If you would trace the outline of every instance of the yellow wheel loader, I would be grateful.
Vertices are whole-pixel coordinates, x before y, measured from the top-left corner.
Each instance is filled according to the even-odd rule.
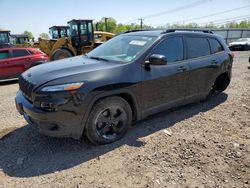
[[[106,41],[114,36],[114,34],[106,32],[102,32],[98,31],[94,32],[93,24],[93,20],[87,20],[89,19],[82,20],[78,20],[74,19],[68,22],[69,30],[69,36],[67,37],[63,37],[56,39],[48,40],[39,38],[38,45],[39,48],[48,55],[51,61],[70,57],[78,55],[84,54],[90,51],[94,48]]]

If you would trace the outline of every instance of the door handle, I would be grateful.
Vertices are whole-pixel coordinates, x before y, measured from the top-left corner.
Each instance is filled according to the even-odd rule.
[[[179,72],[183,72],[187,70],[187,67],[183,66],[181,66],[176,70]]]
[[[214,60],[212,60],[211,64],[214,65],[218,64],[218,61]]]

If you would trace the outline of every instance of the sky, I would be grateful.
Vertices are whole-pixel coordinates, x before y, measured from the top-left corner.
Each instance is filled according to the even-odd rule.
[[[243,19],[250,18],[250,0],[178,0],[104,0],[38,0],[0,0],[0,29],[11,30],[11,34],[19,34],[26,30],[31,31],[36,38],[43,32],[48,33],[48,28],[54,25],[66,25],[68,20],[75,19],[94,19],[94,21],[98,21],[103,17],[112,17],[119,23],[128,24],[132,22],[140,24],[138,18],[144,18],[143,22],[148,25],[155,26],[166,25],[166,23],[183,23],[194,22],[202,24],[207,23],[211,21],[215,21],[219,23],[235,19],[238,21],[242,18]],[[231,11],[227,10],[238,9]]]

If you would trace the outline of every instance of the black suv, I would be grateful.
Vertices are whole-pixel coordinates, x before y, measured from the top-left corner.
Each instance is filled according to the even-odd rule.
[[[16,96],[16,105],[18,110],[30,124],[37,128],[41,133],[52,136],[80,138],[84,135],[92,142],[96,144],[104,144],[113,142],[123,137],[132,123],[154,113],[174,107],[202,100],[213,90],[221,92],[226,89],[230,82],[233,56],[226,45],[220,37],[207,30],[196,30],[173,29],[164,31],[131,31],[117,36],[85,55],[57,61],[32,68],[21,75],[19,79],[20,90]]]

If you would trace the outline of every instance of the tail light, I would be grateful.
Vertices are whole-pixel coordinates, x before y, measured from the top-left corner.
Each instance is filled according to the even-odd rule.
[[[231,59],[233,62],[233,60],[235,56],[235,55],[231,50],[229,54]]]

